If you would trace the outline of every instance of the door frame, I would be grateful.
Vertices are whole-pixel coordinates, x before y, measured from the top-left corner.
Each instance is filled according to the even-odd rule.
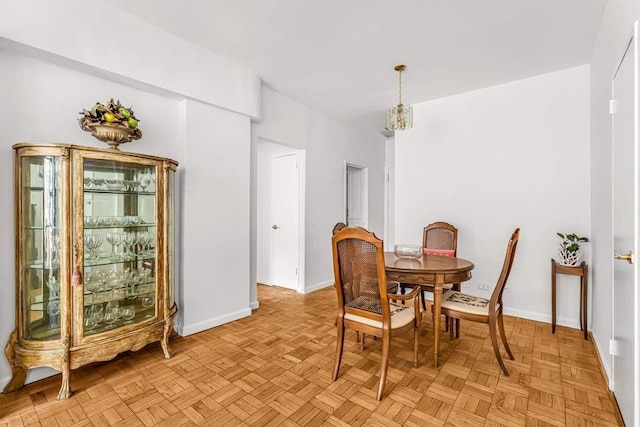
[[[262,144],[268,144],[282,148],[283,153],[297,153],[298,157],[298,196],[299,200],[298,219],[298,281],[297,292],[304,293],[306,284],[305,275],[305,252],[306,216],[305,212],[306,200],[306,150],[293,147],[274,140],[258,137],[257,151],[258,155],[256,169],[259,179],[261,166],[267,161],[270,163],[272,158],[278,154],[267,155],[263,157],[259,154],[263,148],[258,148]],[[271,233],[269,230],[268,254],[264,254],[264,258],[258,250],[256,256],[260,259],[268,260],[269,268],[268,277],[264,276],[261,277],[257,268],[257,278],[259,283],[271,286],[273,282],[273,277],[271,269],[272,263],[272,248]],[[256,234],[256,247],[259,248],[258,240],[265,239],[264,231],[259,230]],[[257,186],[256,202],[260,205],[261,195],[261,185]],[[269,205],[268,217],[269,223],[272,224],[271,209]],[[262,214],[260,218],[256,217],[257,224],[261,224],[260,219],[265,217]],[[269,192],[271,191],[271,183],[268,182]],[[261,212],[258,208],[256,216]],[[256,260],[257,264],[261,261]]]
[[[344,220],[345,224],[348,224],[348,168],[350,167],[362,170],[364,178],[362,184],[361,189],[363,196],[363,208],[364,214],[363,216],[364,228],[368,229],[369,225],[369,168],[358,164],[349,162],[345,160],[344,165],[344,185],[343,192],[344,196],[343,198],[344,202],[343,206]]]
[[[612,92],[612,99],[615,99],[615,79],[627,53],[632,49],[634,53],[633,100],[634,108],[633,115],[634,137],[633,143],[634,159],[634,229],[634,273],[634,307],[633,320],[635,325],[634,338],[634,352],[633,361],[634,369],[633,388],[634,392],[633,409],[633,418],[631,422],[635,425],[640,424],[640,408],[638,402],[640,398],[640,311],[639,307],[640,299],[638,268],[637,262],[640,262],[638,250],[640,233],[639,220],[640,185],[638,171],[640,167],[639,158],[640,154],[639,147],[639,116],[640,112],[638,72],[639,68],[638,47],[638,21],[635,21],[630,35],[626,41],[626,46],[617,64],[613,74],[611,86]],[[612,251],[610,255],[612,260],[611,267],[612,300],[611,305],[611,341],[613,342],[615,335],[615,264],[616,260],[613,260],[615,252],[615,227],[614,223],[615,213],[615,202],[614,198],[615,182],[615,138],[613,121],[616,115],[612,115],[611,138],[612,155],[611,160],[611,181],[612,185],[611,198],[611,245]],[[611,377],[609,383],[609,387],[615,395],[616,391],[614,387],[615,381],[615,356],[610,353],[611,371]]]
[[[395,238],[395,203],[391,205],[391,195],[394,195],[393,199],[395,202],[395,166],[387,166],[385,169],[385,182],[384,189],[385,187],[384,202],[384,240],[385,250],[388,251],[393,247]],[[390,177],[392,173],[394,176],[394,184],[392,187]],[[391,219],[391,213],[394,213],[393,218],[393,222]]]

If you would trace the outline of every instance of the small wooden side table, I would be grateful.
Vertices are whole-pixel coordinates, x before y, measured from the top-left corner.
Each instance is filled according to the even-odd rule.
[[[584,333],[584,340],[588,339],[587,322],[587,297],[588,275],[588,265],[586,265],[584,261],[578,266],[566,266],[558,264],[554,259],[551,259],[551,275],[552,297],[552,333],[555,333],[556,325],[556,274],[564,274],[568,275],[579,276],[581,289],[580,296],[580,321],[581,329]]]

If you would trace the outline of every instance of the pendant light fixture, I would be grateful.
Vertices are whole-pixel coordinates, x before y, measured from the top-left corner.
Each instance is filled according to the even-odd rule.
[[[413,111],[411,106],[404,106],[402,103],[402,72],[406,70],[406,65],[398,65],[393,68],[399,73],[399,104],[389,109],[387,119],[387,124],[386,128],[392,131],[410,129],[413,125]]]

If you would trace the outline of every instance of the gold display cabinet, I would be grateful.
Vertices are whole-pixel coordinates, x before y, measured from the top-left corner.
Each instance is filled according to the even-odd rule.
[[[3,392],[10,392],[23,387],[29,367],[49,366],[62,372],[62,384],[57,399],[69,398],[71,370],[93,362],[110,360],[123,351],[140,349],[151,342],[160,341],[165,358],[172,357],[167,343],[175,313],[174,215],[175,203],[174,181],[177,161],[141,154],[63,144],[20,143],[14,146],[15,169],[16,299],[16,326],[5,349],[12,371],[12,377]]]

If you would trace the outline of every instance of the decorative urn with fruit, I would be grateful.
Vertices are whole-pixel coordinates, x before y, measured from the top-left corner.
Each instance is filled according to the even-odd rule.
[[[90,133],[99,140],[107,143],[111,149],[118,150],[118,145],[124,143],[142,138],[142,133],[138,126],[138,120],[135,116],[132,107],[127,108],[122,105],[119,100],[114,103],[113,97],[107,104],[97,103],[89,110],[83,109],[79,122],[81,129]]]

